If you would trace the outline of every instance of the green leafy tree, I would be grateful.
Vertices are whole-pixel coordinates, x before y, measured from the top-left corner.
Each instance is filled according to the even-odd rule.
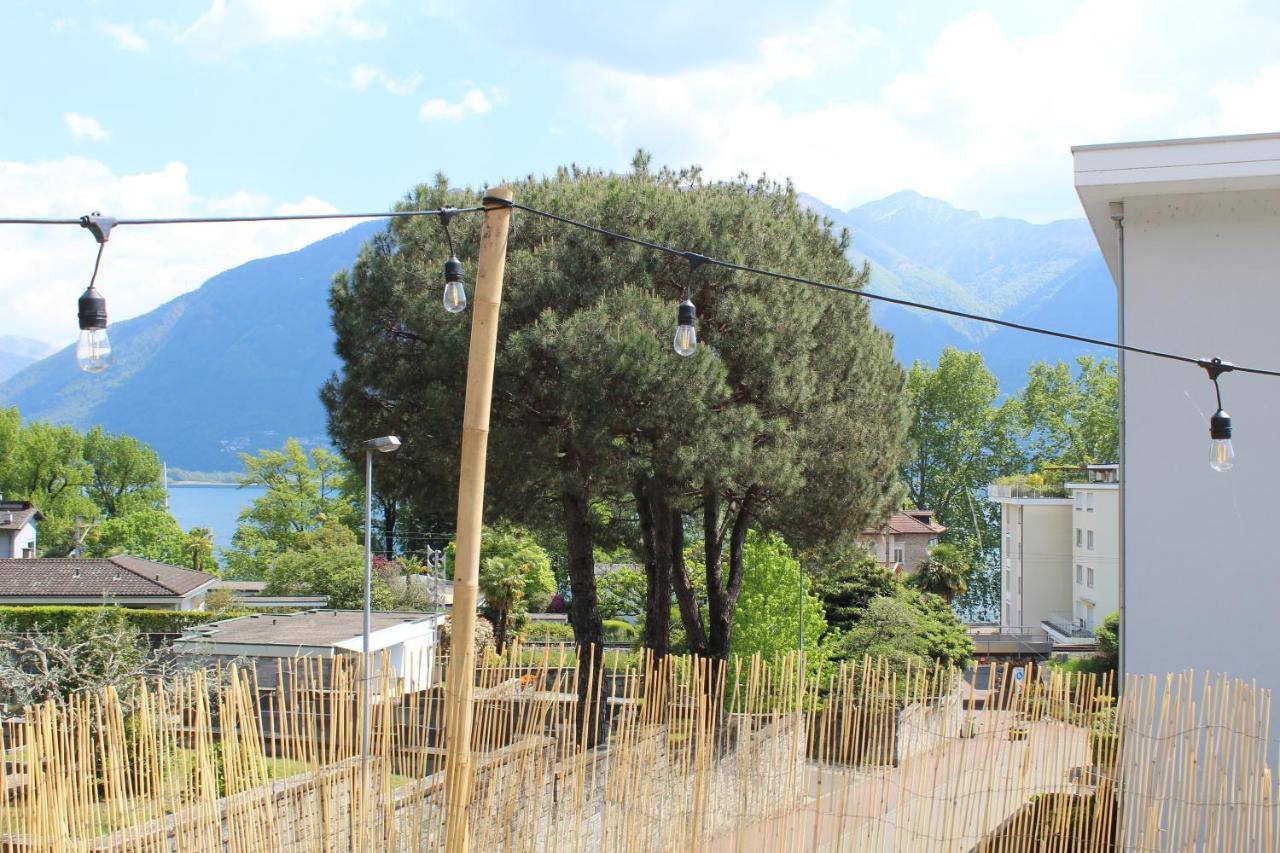
[[[1075,372],[1065,362],[1037,362],[1028,369],[1027,383],[1020,396],[1022,421],[1029,438],[1030,453],[1036,464],[1080,465],[1099,462],[1115,462],[1118,458],[1118,372],[1115,360],[1082,356],[1076,359]]]
[[[353,529],[356,515],[353,507],[341,494],[348,473],[344,459],[322,449],[304,450],[296,439],[289,438],[281,450],[263,450],[256,455],[242,454],[244,469],[241,485],[262,485],[267,491],[241,512],[231,551],[225,552],[229,576],[239,578],[261,578],[269,562],[278,554],[304,547],[308,535],[327,525],[335,525]]]
[[[958,596],[966,592],[973,569],[968,557],[960,548],[948,543],[939,543],[930,549],[929,555],[910,579],[910,583],[923,591],[937,595],[949,604]]]
[[[798,650],[801,631],[801,598],[803,594],[803,626],[804,648],[817,661],[828,625],[822,600],[811,591],[812,585],[790,548],[778,534],[752,534],[748,538],[744,551],[745,568],[742,587],[734,617],[734,653],[743,656],[760,655],[768,661],[778,654]]]
[[[820,600],[830,628],[846,633],[863,618],[872,600],[896,595],[900,587],[899,580],[862,547],[855,544],[836,549],[807,553],[806,558],[809,573],[814,579],[814,591]]]
[[[700,268],[693,282],[703,348],[685,360],[670,349],[674,309],[690,281],[687,261],[523,215],[508,245],[507,276],[522,283],[504,294],[490,434],[488,499],[506,515],[541,531],[562,530],[571,596],[570,616],[580,646],[603,641],[594,570],[594,549],[604,531],[592,508],[639,497],[640,543],[648,584],[645,643],[663,653],[673,592],[694,649],[721,659],[729,654],[748,529],[758,525],[804,542],[847,535],[896,501],[894,477],[901,455],[908,416],[890,338],[874,327],[863,300]],[[401,463],[407,500],[427,506],[455,495],[461,395],[469,339],[468,326],[423,296],[446,254],[439,223],[402,219],[366,246],[351,273],[338,276],[331,294],[338,353],[345,364],[323,390],[334,440],[349,453],[367,436],[360,411],[378,411],[379,425],[398,432],[415,455]],[[867,278],[844,257],[849,239],[804,207],[793,188],[765,181],[704,182],[697,169],[653,171],[642,154],[627,175],[567,169],[513,186],[516,197],[527,204],[717,256],[860,287]],[[682,566],[684,522],[691,515],[703,522],[706,615],[702,615]],[[406,206],[465,205],[473,194],[452,192],[444,177],[411,193]],[[459,257],[475,258],[480,217],[455,219],[452,229]]]
[[[92,478],[92,468],[83,456],[83,438],[74,428],[39,422],[22,425],[17,409],[7,409],[0,421],[0,491],[7,499],[31,501],[46,517],[40,528],[40,549],[43,556],[64,556],[72,552],[76,545],[77,521],[83,533],[99,515],[99,508],[84,492]]]
[[[1095,634],[1097,641],[1097,656],[1107,663],[1111,669],[1118,669],[1121,625],[1120,611],[1116,611],[1106,616],[1101,624],[1096,627]]]
[[[270,560],[265,576],[267,593],[282,595],[323,595],[328,597],[328,606],[337,609],[362,609],[364,600],[364,548],[353,541],[345,542],[321,541],[308,548],[280,553]],[[386,581],[375,572],[372,579],[372,608],[378,610],[392,609],[395,597]]]
[[[534,536],[526,529],[512,525],[501,524],[482,529],[479,587],[485,601],[481,612],[493,626],[495,646],[500,654],[505,648],[507,639],[523,625],[529,602],[546,601],[556,588],[549,555]],[[457,543],[451,543],[446,552],[451,577]]]
[[[930,666],[936,663],[951,666],[963,667],[973,660],[974,646],[963,626],[943,600],[936,596],[913,589],[903,589],[891,597],[879,597],[872,600],[862,618],[836,644],[837,653],[842,657],[856,659],[868,656],[884,658],[900,669],[910,663],[913,667]]]
[[[83,455],[92,472],[86,491],[107,518],[121,517],[135,511],[163,510],[165,499],[162,464],[157,452],[129,435],[107,433],[100,427],[95,426],[84,436]]]
[[[604,620],[613,620],[624,619],[630,621],[638,620],[645,615],[647,582],[645,574],[634,569],[623,567],[614,570],[598,578],[597,583],[599,599],[599,609]]]
[[[193,570],[215,572],[219,568],[215,557],[212,530],[206,527],[193,527],[184,538],[183,548],[185,559],[185,564]]]
[[[89,556],[103,557],[126,554],[179,566],[189,566],[188,536],[171,514],[163,510],[142,509],[123,516],[105,519],[86,538],[85,553]]]

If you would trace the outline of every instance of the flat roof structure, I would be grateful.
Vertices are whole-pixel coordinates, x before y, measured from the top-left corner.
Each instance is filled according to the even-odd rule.
[[[362,647],[363,612],[358,610],[315,609],[289,614],[254,614],[193,627],[173,645],[189,652],[196,645],[203,651],[216,647],[217,653],[258,654],[273,656],[290,656],[306,651],[342,649],[358,650]],[[410,639],[433,633],[445,615],[416,612],[374,612],[371,616],[370,650],[377,650],[396,645]]]

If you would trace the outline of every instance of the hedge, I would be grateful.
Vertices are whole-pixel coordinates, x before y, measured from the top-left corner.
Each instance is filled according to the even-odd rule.
[[[616,619],[607,619],[602,622],[604,640],[618,642],[633,642],[636,638],[636,627],[627,621]]]
[[[556,622],[545,622],[539,621],[528,623],[523,632],[523,638],[527,641],[562,642],[573,642],[574,638],[573,628],[566,623]]]
[[[54,631],[64,628],[74,619],[82,619],[98,610],[107,610],[120,613],[141,633],[180,633],[190,626],[247,615],[260,611],[245,609],[230,609],[216,613],[205,611],[171,611],[109,606],[105,607],[93,607],[62,605],[36,606],[11,606],[0,606],[0,628],[18,631],[26,631],[38,628],[44,631]]]

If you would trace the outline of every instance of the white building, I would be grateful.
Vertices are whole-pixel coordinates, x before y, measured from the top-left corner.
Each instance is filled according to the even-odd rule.
[[[1067,644],[1082,640],[1091,641],[1098,622],[1119,608],[1119,486],[1117,464],[1086,465],[1078,481],[1059,486],[989,485],[988,498],[1001,506],[1001,625],[1005,628],[1036,628],[1045,630],[1056,643]]]
[[[1108,615],[1119,610],[1119,499],[1118,464],[1087,465],[1084,482],[1066,484],[1065,488],[1072,498],[1072,587],[1069,617],[1055,615],[1050,621],[1054,629],[1075,628],[1070,633],[1081,633],[1091,637],[1097,625]]]
[[[257,614],[224,620],[193,627],[172,644],[175,652],[222,662],[248,660],[255,664],[259,686],[274,687],[278,682],[282,662],[299,657],[329,659],[344,655],[358,655],[363,649],[363,611],[319,609],[279,615]],[[374,612],[371,617],[370,650],[373,654],[374,678],[379,678],[377,668],[384,659],[390,667],[400,688],[406,691],[425,690],[433,685],[435,651],[445,614]]]
[[[37,523],[45,518],[31,503],[24,501],[0,501],[0,559],[27,558],[36,556]]]
[[[1121,665],[1126,673],[1221,672],[1258,680],[1260,687],[1280,689],[1280,659],[1265,640],[1273,633],[1280,593],[1274,542],[1259,533],[1272,529],[1280,470],[1280,379],[1229,372],[1221,378],[1223,404],[1233,418],[1236,465],[1224,473],[1209,469],[1209,417],[1216,407],[1213,385],[1198,366],[1133,354],[1121,358],[1121,595],[1123,614]],[[1120,341],[1131,345],[1280,369],[1280,338],[1274,329],[1280,312],[1280,133],[1247,136],[1075,147],[1075,185],[1118,289]]]
[[[1072,599],[1071,562],[1073,554],[1072,541],[1072,502],[1061,490],[1017,485],[992,484],[988,488],[988,499],[1001,505],[1001,590],[1000,603],[1001,625],[1005,628],[1037,627],[1069,608]]]

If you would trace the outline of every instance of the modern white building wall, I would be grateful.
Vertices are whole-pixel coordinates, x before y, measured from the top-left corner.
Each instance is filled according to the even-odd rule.
[[[1119,610],[1119,515],[1120,485],[1115,483],[1086,482],[1065,484],[1072,499],[1072,553],[1070,570],[1072,586],[1070,618],[1087,631],[1092,631],[1107,615]]]
[[[1212,384],[1198,366],[1130,354],[1122,361],[1122,545],[1120,566],[1123,586],[1122,668],[1128,673],[1166,673],[1191,669],[1257,678],[1260,686],[1280,689],[1280,659],[1271,644],[1280,597],[1274,542],[1266,535],[1276,516],[1280,458],[1280,379],[1232,373],[1222,377],[1223,404],[1234,420],[1235,468],[1222,474],[1209,469],[1208,419],[1216,407]],[[1280,369],[1280,133],[1253,136],[1074,148],[1076,187],[1117,285],[1123,341],[1127,344]]]
[[[988,489],[989,498],[1001,505],[1001,626],[1006,627],[1037,627],[1054,613],[1069,609],[1072,599],[1071,575],[1066,569],[1072,557],[1072,504],[1070,499],[1050,497],[1015,497],[1016,490],[1002,490],[997,485]]]

